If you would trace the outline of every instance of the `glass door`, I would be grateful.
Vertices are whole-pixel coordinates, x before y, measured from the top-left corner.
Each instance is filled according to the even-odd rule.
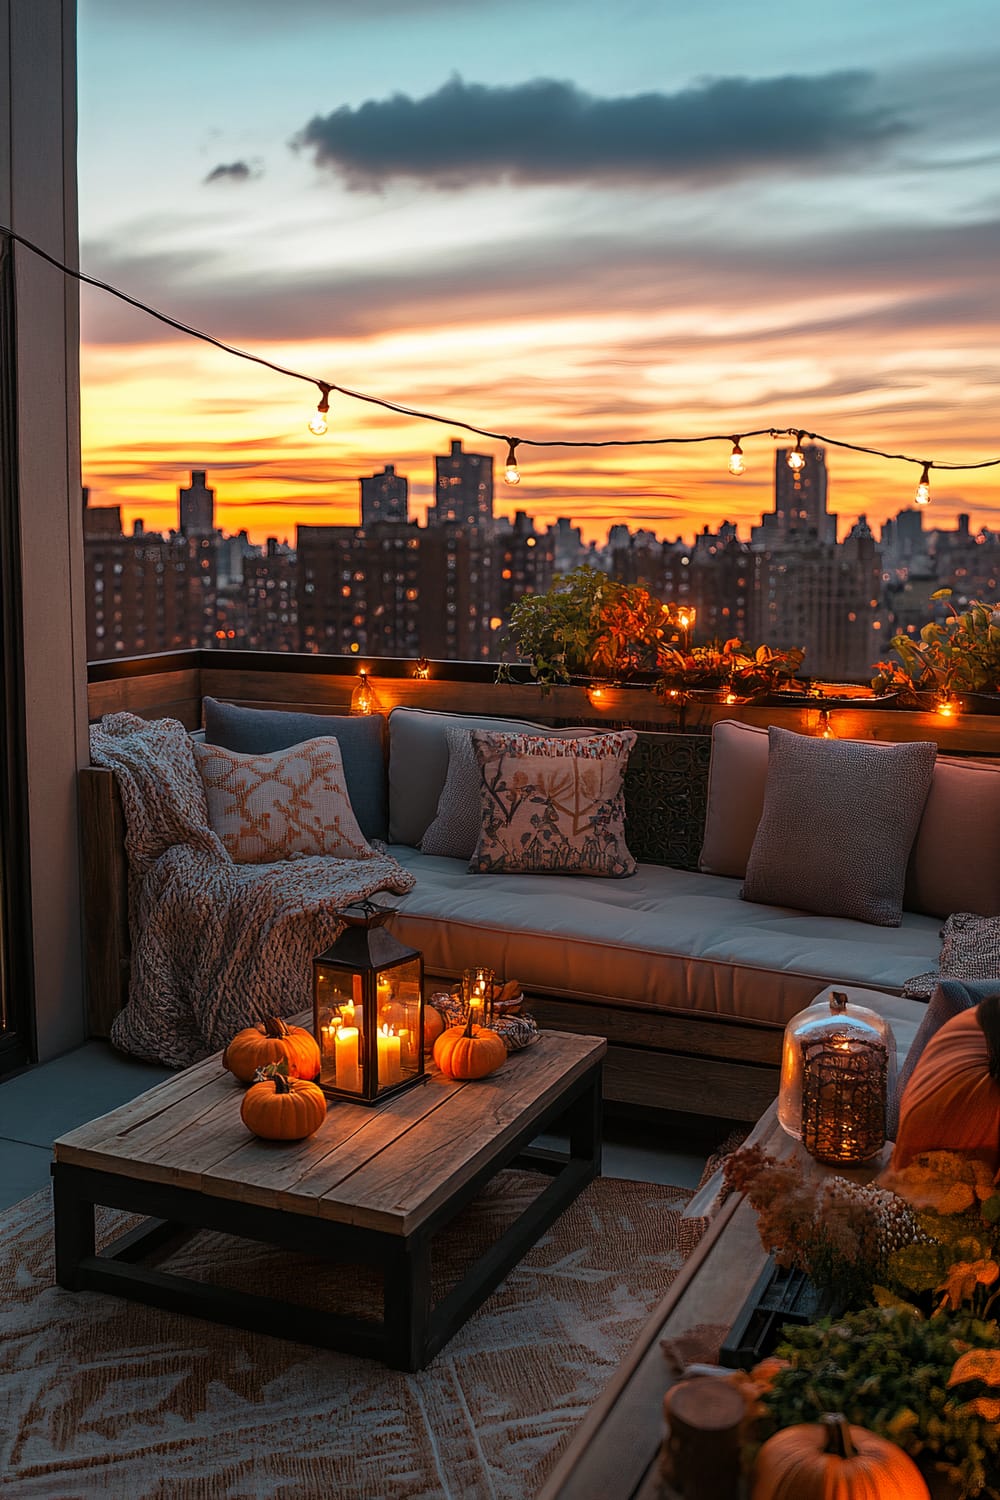
[[[34,1057],[33,979],[31,954],[30,895],[21,591],[15,321],[12,246],[5,238],[0,239],[0,714],[0,969],[0,1077],[23,1066]]]

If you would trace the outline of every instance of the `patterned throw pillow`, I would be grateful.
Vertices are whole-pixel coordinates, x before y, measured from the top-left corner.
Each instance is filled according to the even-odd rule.
[[[244,754],[213,745],[194,743],[193,750],[206,792],[210,824],[236,863],[266,863],[284,860],[294,855],[322,855],[346,859],[366,859],[375,853],[359,829],[347,792],[340,748],[336,739],[322,737],[270,754]]]
[[[926,972],[908,980],[903,990],[905,996],[925,999],[930,997],[939,983],[945,980],[958,980],[975,983],[985,981],[1000,985],[1000,917],[984,917],[968,912],[959,912],[950,916],[941,929],[941,946],[938,969]]]
[[[745,900],[888,926],[900,926],[907,863],[933,777],[937,746],[929,742],[886,745],[859,741],[827,741],[771,727],[764,809],[750,853],[742,895]]]
[[[633,731],[612,732],[571,740],[474,730],[470,738],[480,767],[482,829],[468,869],[474,873],[553,873],[621,877],[634,874],[636,863],[625,843],[623,777],[636,736]]]

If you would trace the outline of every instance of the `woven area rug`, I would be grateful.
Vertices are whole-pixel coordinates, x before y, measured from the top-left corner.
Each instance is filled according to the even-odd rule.
[[[364,1360],[155,1310],[100,1294],[66,1292],[53,1284],[50,1195],[44,1191],[16,1206],[0,1219],[0,1491],[6,1500],[76,1500],[80,1497],[171,1500],[321,1500],[530,1500],[682,1263],[677,1247],[679,1211],[691,1195],[684,1189],[602,1178],[588,1188],[424,1372],[408,1376]],[[302,1300],[355,1309],[378,1291],[367,1272],[336,1268],[218,1235],[200,1234],[159,1263],[165,1268]],[[506,1218],[534,1195],[538,1178],[510,1172],[435,1244],[435,1267],[442,1278],[490,1241]],[[105,1239],[131,1221],[109,1211],[100,1222]]]

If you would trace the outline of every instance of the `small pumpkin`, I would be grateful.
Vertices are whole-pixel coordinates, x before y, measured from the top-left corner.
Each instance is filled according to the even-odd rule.
[[[923,1152],[943,1149],[966,1153],[983,1159],[994,1173],[1000,1166],[1000,993],[952,1017],[931,1037],[919,1058],[903,1094],[891,1168],[899,1171]]]
[[[243,1122],[257,1137],[270,1140],[300,1140],[311,1136],[323,1122],[327,1108],[326,1099],[321,1089],[311,1081],[289,1076],[286,1063],[259,1068],[254,1081],[243,1097],[240,1111]]]
[[[470,1016],[466,1026],[457,1025],[444,1030],[434,1043],[433,1056],[436,1064],[447,1077],[462,1081],[482,1078],[492,1073],[506,1061],[507,1053],[503,1040],[493,1031],[475,1024]]]
[[[929,1490],[912,1459],[893,1443],[860,1427],[849,1426],[842,1414],[827,1414],[820,1423],[798,1425],[781,1430],[762,1445],[755,1464],[751,1500],[929,1500]]]
[[[316,1079],[321,1067],[320,1049],[312,1033],[302,1027],[292,1026],[274,1015],[260,1023],[240,1031],[229,1044],[223,1055],[222,1063],[241,1083],[250,1084],[259,1068],[286,1060],[290,1077]]]
[[[441,1036],[446,1027],[446,1021],[441,1012],[434,1005],[426,1005],[424,1013],[424,1052],[432,1052],[437,1039]]]

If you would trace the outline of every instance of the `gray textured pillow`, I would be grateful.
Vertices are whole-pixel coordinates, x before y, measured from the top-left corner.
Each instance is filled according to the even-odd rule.
[[[900,926],[907,863],[932,781],[937,746],[929,742],[888,745],[865,742],[815,739],[773,727],[769,731],[769,760],[763,813],[748,861],[742,899],[889,926]]]
[[[449,755],[447,775],[438,804],[436,816],[421,839],[420,848],[423,853],[469,860],[476,849],[482,824],[481,785],[481,771],[473,748],[470,729],[449,726],[445,732]]]

